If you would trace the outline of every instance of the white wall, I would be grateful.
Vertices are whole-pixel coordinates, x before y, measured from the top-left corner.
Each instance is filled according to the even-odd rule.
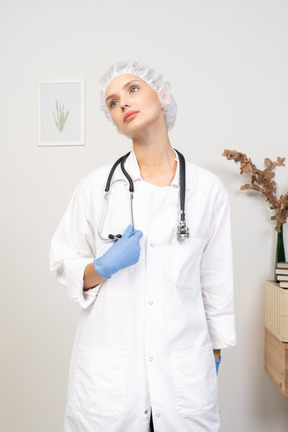
[[[67,299],[65,290],[53,278],[48,269],[48,253],[50,240],[77,182],[92,169],[113,160],[130,148],[130,142],[117,134],[99,109],[99,77],[114,61],[132,58],[152,65],[171,81],[173,93],[179,107],[179,113],[175,128],[171,133],[171,144],[184,153],[187,159],[212,170],[224,180],[231,198],[235,267],[235,288],[238,340],[237,347],[225,351],[219,377],[222,432],[287,432],[288,412],[288,399],[284,399],[264,372],[264,280],[272,278],[276,236],[269,208],[263,197],[238,190],[245,179],[239,175],[239,167],[220,156],[226,147],[248,153],[260,168],[265,157],[287,156],[288,80],[288,4],[286,0],[152,1],[49,0],[2,1],[0,22],[1,49],[1,145],[1,321],[0,346],[1,352],[0,431],[59,432],[62,428],[70,355],[79,309]],[[84,147],[40,148],[36,146],[36,79],[86,78],[86,143]],[[288,190],[287,168],[277,168],[281,174],[277,178],[284,192]]]

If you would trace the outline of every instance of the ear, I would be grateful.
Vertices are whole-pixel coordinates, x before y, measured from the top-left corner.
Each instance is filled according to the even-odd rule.
[[[163,110],[164,106],[168,105],[170,102],[170,90],[166,88],[165,87],[161,93],[161,102],[162,108]]]

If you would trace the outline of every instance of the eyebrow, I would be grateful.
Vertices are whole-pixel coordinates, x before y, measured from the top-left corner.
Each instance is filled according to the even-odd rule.
[[[132,80],[128,82],[123,86],[123,89],[127,88],[130,84],[135,83],[142,83],[138,80]],[[111,95],[106,98],[106,103],[107,105],[107,101],[112,98],[116,97],[116,95],[114,94]]]

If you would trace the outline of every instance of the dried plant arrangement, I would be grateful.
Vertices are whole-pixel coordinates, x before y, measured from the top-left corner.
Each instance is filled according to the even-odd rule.
[[[288,193],[281,195],[278,200],[276,192],[277,185],[274,179],[275,175],[274,169],[275,170],[277,166],[284,166],[285,158],[278,157],[276,163],[267,158],[264,161],[266,167],[263,171],[257,168],[246,154],[232,150],[225,149],[222,155],[228,159],[226,160],[234,160],[235,163],[240,163],[240,174],[251,174],[251,182],[241,186],[240,190],[254,190],[261,193],[266,197],[266,201],[270,204],[270,209],[275,211],[275,215],[271,216],[271,220],[276,221],[275,231],[280,232],[283,224],[285,224],[288,216]]]

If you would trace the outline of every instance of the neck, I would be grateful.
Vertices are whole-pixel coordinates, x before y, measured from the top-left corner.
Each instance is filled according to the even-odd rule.
[[[133,139],[133,150],[137,159],[142,178],[144,180],[158,186],[169,186],[174,178],[177,166],[175,159],[175,154],[170,143],[166,128],[165,131],[154,133],[150,135],[146,133],[145,138],[139,139]]]
[[[160,170],[170,165],[175,159],[175,154],[170,143],[167,131],[166,129],[161,132],[150,134],[146,133],[144,137],[133,139],[133,150],[137,159],[140,168],[150,167],[155,169]]]

